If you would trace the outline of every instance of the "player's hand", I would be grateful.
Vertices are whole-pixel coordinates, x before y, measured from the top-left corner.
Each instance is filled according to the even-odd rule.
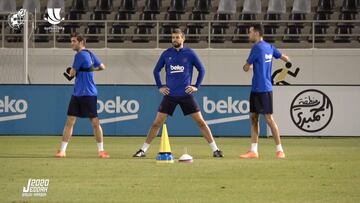
[[[69,66],[63,74],[65,78],[69,81],[71,81],[74,77],[73,75],[72,77],[70,73],[72,68],[70,67]]]
[[[166,95],[170,94],[170,89],[166,86],[164,86],[160,88],[159,91],[161,93],[164,95]]]
[[[191,94],[198,91],[198,90],[199,89],[194,86],[187,86],[185,90],[185,91],[187,94]]]
[[[243,66],[243,70],[246,72],[248,72],[252,67],[252,65],[246,64]]]

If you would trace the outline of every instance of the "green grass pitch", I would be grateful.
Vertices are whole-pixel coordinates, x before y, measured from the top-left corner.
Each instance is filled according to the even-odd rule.
[[[209,203],[216,202],[226,203],[235,202],[257,202],[266,203],[270,202],[285,203],[324,202],[328,203],[335,202],[360,202],[360,138],[283,138],[283,144],[287,157],[284,161],[275,159],[275,146],[272,139],[261,139],[259,146],[260,159],[254,160],[240,160],[237,155],[248,150],[250,139],[238,138],[217,138],[217,144],[224,152],[225,157],[221,159],[213,158],[209,147],[203,138],[197,137],[169,137],[173,153],[177,157],[183,154],[185,146],[194,158],[194,163],[190,164],[181,163],[165,164],[157,164],[155,158],[159,148],[159,137],[152,145],[145,159],[135,159],[130,156],[142,145],[144,138],[110,137],[105,137],[105,148],[110,154],[112,158],[105,160],[97,158],[96,145],[93,137],[73,137],[67,148],[67,159],[57,159],[53,157],[59,146],[60,137],[21,136],[17,137],[0,136],[0,202],[131,202],[152,202],[156,203],[199,202]],[[46,178],[50,180],[47,197],[22,197],[22,188],[25,187],[29,178]]]

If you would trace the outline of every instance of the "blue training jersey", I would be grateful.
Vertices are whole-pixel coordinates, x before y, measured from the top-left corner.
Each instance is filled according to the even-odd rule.
[[[250,53],[246,63],[254,65],[253,66],[252,90],[254,92],[268,92],[272,91],[272,81],[271,77],[272,73],[272,57],[279,59],[282,55],[274,46],[264,41],[260,41],[253,46]]]
[[[84,49],[76,53],[72,67],[76,70],[76,76],[73,95],[76,96],[97,96],[97,91],[96,86],[94,80],[94,73],[92,72],[80,72],[79,69],[81,68],[85,69],[86,68],[96,67],[100,66],[101,62],[94,54]]]
[[[183,48],[178,51],[174,48],[170,48],[163,52],[158,61],[155,67],[153,72],[157,87],[161,88],[163,85],[160,78],[160,73],[161,69],[165,66],[166,74],[166,85],[170,90],[169,96],[184,96],[188,95],[185,91],[187,86],[191,85],[193,72],[193,67],[195,67],[199,72],[196,83],[194,86],[198,88],[201,84],[204,78],[205,70],[203,65],[198,57],[192,49],[188,48]]]

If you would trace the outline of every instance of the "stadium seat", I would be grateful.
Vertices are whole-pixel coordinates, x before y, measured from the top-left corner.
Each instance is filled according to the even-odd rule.
[[[151,28],[143,27],[138,27],[134,30],[134,34],[136,34],[132,37],[131,41],[135,43],[146,43],[150,42],[150,36],[146,36],[146,35],[150,35],[151,33]],[[143,36],[137,36],[139,35],[145,35]]]
[[[95,12],[101,13],[105,13],[110,14],[113,8],[112,0],[97,0],[96,3]]]
[[[16,1],[12,0],[4,0],[0,1],[0,12],[15,12],[17,10],[16,7]]]
[[[264,33],[269,32],[266,34],[276,34],[276,28],[277,30],[280,26],[280,23],[276,22],[276,21],[281,20],[281,14],[275,13],[268,13],[264,15],[264,20],[274,21],[275,22],[268,22],[264,23]],[[273,42],[274,37],[267,37],[268,41],[267,39],[268,42]]]
[[[335,4],[335,0],[319,0],[318,3],[318,5],[316,11],[318,13],[327,13],[332,14],[334,12]]]
[[[159,14],[161,9],[162,3],[162,1],[160,0],[146,0],[145,3],[145,5],[144,12],[155,13],[155,14]]]
[[[111,36],[113,34],[126,34],[126,28],[120,27],[114,27],[110,28],[110,32],[109,30],[110,35],[108,38],[108,42],[115,43],[123,43],[125,41],[125,37],[123,36]]]
[[[19,42],[23,42],[23,35],[22,37],[23,32],[21,31],[24,29],[10,29],[10,34],[14,34],[12,35],[4,37],[6,38],[4,39],[8,42],[12,42],[14,43]],[[15,35],[19,35],[17,34],[21,34],[21,36],[15,36]]]
[[[219,3],[217,13],[222,14],[234,14],[236,13],[237,3],[236,5],[236,0],[220,0]]]
[[[273,43],[276,41],[276,37],[274,36],[270,36],[273,35],[277,34],[276,27],[275,27],[272,25],[264,25],[264,37],[263,37],[266,42]]]
[[[293,26],[289,26],[286,28],[284,33],[285,35],[282,40],[283,42],[290,43],[300,43],[300,37],[298,36],[293,36],[295,35],[299,35],[301,34],[301,30],[298,26],[292,25]]]
[[[343,3],[341,8],[341,12],[352,13],[358,13],[357,8],[358,10],[358,0],[343,0]]]
[[[37,36],[37,34],[47,34],[45,35],[49,34],[49,31],[44,28],[48,26],[49,25],[43,24],[39,25],[38,25],[35,30],[35,37],[34,41],[37,42],[49,42],[49,36]]]
[[[116,14],[114,20],[124,21],[131,20],[131,14],[126,12],[120,12]],[[123,22],[114,22],[112,26],[112,27],[116,29],[119,28],[129,28],[129,23]]]
[[[187,5],[187,0],[171,0],[170,2],[170,6],[168,10],[168,12],[173,12],[183,14],[185,13]]]
[[[119,8],[119,12],[122,12],[134,14],[136,12],[137,8],[137,0],[122,0]]]
[[[339,16],[339,20],[356,20],[356,13],[346,12],[342,13],[340,13]],[[341,22],[337,23],[337,26],[348,26],[352,28],[354,27],[354,23],[350,22]]]
[[[352,28],[348,26],[337,26],[335,30],[335,35],[333,41],[336,43],[350,43],[352,41],[352,37],[350,36],[343,36],[346,35],[352,34]]]
[[[99,40],[99,36],[96,35],[100,35],[102,32],[101,33],[101,29],[100,27],[96,27],[92,26],[94,27],[89,27],[85,28],[85,32],[86,40],[87,43],[97,43],[101,40]],[[91,36],[94,35],[96,36]]]
[[[299,13],[302,14],[307,14],[311,13],[311,0],[294,0],[293,6],[292,9],[292,13],[295,14]]]
[[[61,8],[61,12],[65,13],[65,1],[63,0],[48,0],[47,4],[47,8]]]
[[[218,13],[214,15],[214,20],[219,21],[226,21],[231,20],[231,14],[224,14]],[[229,23],[225,22],[216,22],[212,24],[212,27],[216,27],[227,28],[225,29],[229,28]]]
[[[326,37],[324,36],[315,36],[318,35],[323,35],[327,34],[327,27],[320,25],[315,25],[315,33],[314,31],[315,37],[314,36],[315,40],[315,43],[325,43],[326,41]],[[312,33],[313,35],[313,30],[311,27],[310,32],[311,36],[308,37],[308,41],[311,43],[313,42],[313,38]]]
[[[78,13],[83,14],[84,14],[89,11],[88,1],[86,0],[73,0],[72,3],[71,9],[70,12]]]
[[[165,20],[173,21],[177,21],[181,20],[181,15],[180,13],[170,12],[171,13],[166,13],[164,19],[165,17]],[[162,24],[163,27],[179,27],[180,25],[180,23],[176,22],[167,22]]]
[[[156,14],[147,12],[144,12],[140,14],[139,18],[142,22],[138,24],[138,27],[145,27],[154,28],[156,25],[156,23],[152,21],[156,21],[157,17],[156,19]]]
[[[239,15],[239,20],[242,21],[252,21],[256,20],[256,14],[242,13]]]
[[[239,15],[239,19],[240,21],[244,21],[246,22],[237,23],[236,28],[234,31],[234,34],[245,34],[247,35],[249,33],[249,29],[252,24],[253,23],[251,22],[256,20],[256,14],[243,13]],[[248,42],[248,36],[238,36],[234,36],[232,40],[235,43],[244,43]],[[250,21],[248,22],[245,21]]]
[[[39,0],[24,0],[23,3],[22,8],[26,9],[29,13],[30,12],[34,13],[36,9],[37,14],[38,13],[40,13],[40,7],[41,9],[40,2]]]
[[[164,43],[171,42],[171,35],[172,31],[176,28],[179,28],[180,24],[176,22],[165,22],[167,23],[163,23],[160,29],[160,34],[165,34],[169,36],[162,36],[160,37],[159,42]],[[174,12],[170,12],[165,14],[165,20],[167,20],[176,21],[181,20],[181,14],[179,13]]]
[[[60,32],[56,37],[56,41],[59,42],[70,43],[70,34],[76,32],[77,32],[77,28],[75,27],[64,27],[64,29],[62,30],[60,30]]]
[[[314,23],[317,25],[328,28],[329,27],[329,23],[328,22],[320,22],[322,21],[330,20],[331,17],[329,13],[316,13],[314,16],[314,20],[319,21],[321,21],[318,23]]]
[[[7,14],[1,14],[0,12],[0,20],[7,20],[8,16]]]
[[[211,1],[212,0],[195,0],[193,9],[193,13],[200,13],[207,14],[209,13],[212,6]]]
[[[264,20],[277,21],[282,19],[281,16],[282,14],[286,13],[286,1],[280,0],[269,0],[268,5],[267,13],[264,16]],[[266,25],[268,30],[273,30],[279,28],[280,24],[276,22],[272,22],[270,23],[266,23]],[[273,28],[270,28],[271,27]],[[276,30],[275,31],[276,33]]]
[[[267,14],[282,14],[286,13],[286,1],[282,0],[269,0],[268,5]]]
[[[260,14],[261,12],[261,0],[244,0],[243,8],[242,13],[247,14]]]
[[[75,11],[70,11],[69,13],[65,15],[65,20],[64,27],[80,27],[80,24],[77,22],[66,22],[69,20],[81,20],[82,18],[82,17],[81,13],[79,13]]]
[[[306,14],[304,13],[291,13],[289,16],[289,20],[294,21],[302,21],[306,20]],[[302,22],[291,22],[289,23],[288,24],[288,25],[300,27],[298,28],[304,28],[304,23]]]
[[[162,43],[171,43],[171,35],[174,29],[179,28],[177,27],[170,27],[166,26],[164,27],[165,26],[161,27],[159,33],[162,35],[167,35],[165,36],[160,36],[159,38],[159,42]]]
[[[247,35],[249,34],[249,26],[239,26],[234,30],[234,34],[236,35],[240,34],[245,35],[247,36],[233,36],[232,38],[232,42],[235,43],[249,43],[249,40]]]
[[[106,20],[107,18],[107,14],[101,11],[95,11],[95,13],[92,13],[90,16],[90,20]],[[90,23],[89,22],[88,27],[92,27],[103,28],[105,27],[105,23],[103,22],[92,22],[94,23]]]
[[[199,36],[190,36],[193,35],[201,35],[201,28],[197,27],[190,26],[185,29],[186,39],[186,43],[199,43],[201,39],[201,37]]]
[[[221,35],[225,35],[226,33],[226,29],[223,27],[212,27],[211,32],[212,35],[219,35],[217,36],[211,36],[211,43],[224,43],[225,41],[225,37]]]
[[[206,19],[205,13],[197,12],[193,13],[192,12],[189,16],[189,20],[194,21],[205,21]],[[205,23],[192,22],[187,24],[187,27],[193,27],[202,28],[207,24]]]

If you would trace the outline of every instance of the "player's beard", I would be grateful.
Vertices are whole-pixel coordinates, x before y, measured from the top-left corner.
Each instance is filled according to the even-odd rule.
[[[181,47],[181,43],[175,42],[172,43],[172,44],[174,48],[180,48]]]

